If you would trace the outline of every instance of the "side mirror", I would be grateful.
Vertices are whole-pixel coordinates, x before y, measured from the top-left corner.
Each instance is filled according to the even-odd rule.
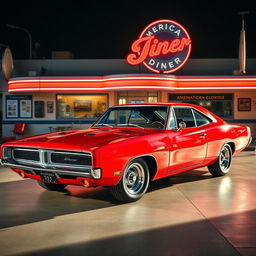
[[[186,123],[182,121],[182,122],[179,123],[179,129],[183,129],[186,128]]]

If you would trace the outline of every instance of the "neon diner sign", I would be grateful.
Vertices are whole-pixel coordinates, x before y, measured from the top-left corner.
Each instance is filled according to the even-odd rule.
[[[188,33],[183,26],[176,22],[171,20],[163,19],[151,23],[143,30],[138,39],[134,41],[131,47],[132,52],[127,57],[127,62],[132,65],[137,65],[142,63],[149,69],[154,72],[159,73],[169,73],[173,72],[177,70],[183,66],[187,60],[190,54],[191,50],[191,41],[190,37]]]

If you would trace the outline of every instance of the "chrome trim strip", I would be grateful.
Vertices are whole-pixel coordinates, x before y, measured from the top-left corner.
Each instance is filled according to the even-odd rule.
[[[45,165],[50,165],[56,167],[66,166],[67,167],[73,167],[74,169],[78,169],[86,167],[89,167],[89,165],[85,165],[71,164],[67,164],[67,163],[63,165],[62,163],[54,162],[52,162],[51,158],[52,154],[58,154],[63,155],[61,154],[70,155],[77,155],[91,157],[91,161],[92,163],[92,158],[91,154],[87,153],[84,154],[80,153],[71,152],[61,151],[46,151],[46,150],[43,152],[47,152],[47,164]]]
[[[40,163],[40,161],[36,161],[32,160],[24,159],[14,157],[14,151],[23,151],[38,152],[39,156],[39,160],[40,158],[40,150],[34,149],[17,148],[11,148],[12,159],[18,162],[25,163],[41,164]]]
[[[48,150],[44,150],[50,152],[50,153],[63,154],[68,154],[79,155],[83,156],[86,155],[91,156],[91,154],[89,153],[80,153],[65,151],[60,151]]]
[[[36,167],[33,167],[21,165],[9,163],[3,163],[1,164],[5,167],[11,168],[15,168],[20,169],[26,171],[26,170],[33,171],[47,171],[52,172],[58,174],[65,174],[80,177],[85,177],[92,178],[91,172],[91,168],[90,170],[85,170],[88,172],[76,172],[68,170],[52,169]]]

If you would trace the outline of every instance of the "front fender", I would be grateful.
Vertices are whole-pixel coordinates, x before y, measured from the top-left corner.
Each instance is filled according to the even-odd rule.
[[[97,182],[101,185],[108,186],[113,186],[117,184],[122,177],[123,173],[125,169],[128,164],[132,159],[149,155],[155,158],[157,165],[157,172],[165,172],[167,169],[169,161],[169,139],[164,132],[156,135],[144,136],[140,138],[126,140],[121,143],[108,144],[103,147],[99,148],[95,153],[95,158],[99,160],[94,163],[99,166],[96,166],[94,168],[102,168],[102,178]]]

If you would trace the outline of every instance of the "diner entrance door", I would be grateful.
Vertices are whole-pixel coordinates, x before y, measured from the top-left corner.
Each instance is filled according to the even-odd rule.
[[[127,104],[144,103],[157,103],[159,100],[159,93],[156,91],[121,91],[123,92],[118,92],[118,104]]]

